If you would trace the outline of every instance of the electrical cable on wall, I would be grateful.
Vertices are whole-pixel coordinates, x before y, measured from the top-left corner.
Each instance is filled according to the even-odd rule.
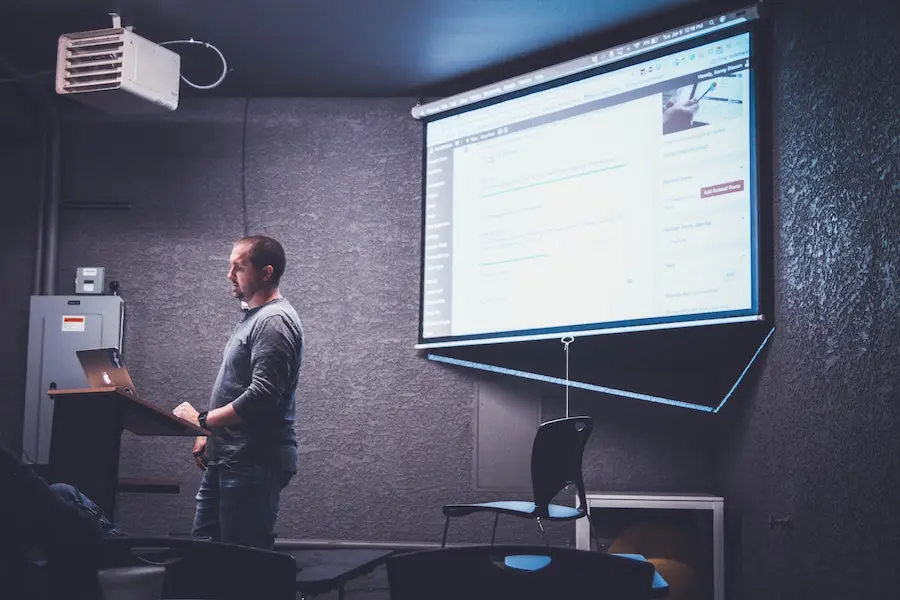
[[[246,144],[249,106],[250,99],[245,97],[242,131],[241,150],[241,190],[242,216],[243,236],[249,235],[249,229],[247,203],[246,188]]]
[[[241,190],[242,224],[243,235],[249,235],[249,229],[246,190],[246,148],[247,126],[249,106],[249,98],[245,99],[242,128],[241,147]],[[222,71],[220,76],[214,83],[207,85],[195,84],[181,74],[181,78],[187,85],[200,90],[210,90],[219,86],[226,78],[228,71],[228,64],[222,52],[215,46],[209,43],[191,39],[183,40],[173,40],[159,43],[164,46],[183,44],[188,45],[201,45],[214,51],[219,57],[222,63]]]
[[[183,44],[188,45],[202,45],[214,51],[219,57],[222,63],[222,72],[219,78],[214,83],[207,85],[200,85],[192,82],[182,75],[181,78],[184,82],[195,89],[204,90],[210,90],[219,86],[226,78],[228,71],[228,67],[227,62],[222,52],[216,47],[209,43],[196,40],[192,38],[185,40],[174,40],[160,43],[159,45],[163,46]]]
[[[570,416],[569,405],[569,346],[574,340],[574,336],[566,336],[561,338],[561,342],[564,346],[565,360],[565,390],[566,408],[565,415],[567,419]]]

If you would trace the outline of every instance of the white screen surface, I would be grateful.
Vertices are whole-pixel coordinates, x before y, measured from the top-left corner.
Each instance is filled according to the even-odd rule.
[[[429,122],[426,127],[421,343],[443,342],[592,331],[599,332],[754,318],[758,312],[755,174],[750,35],[749,31],[676,51],[598,75]]]

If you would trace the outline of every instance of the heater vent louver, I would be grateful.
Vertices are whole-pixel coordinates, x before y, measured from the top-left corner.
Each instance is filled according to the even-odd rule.
[[[125,38],[125,29],[112,29],[65,36],[59,48],[58,93],[66,94],[118,89],[122,85]]]

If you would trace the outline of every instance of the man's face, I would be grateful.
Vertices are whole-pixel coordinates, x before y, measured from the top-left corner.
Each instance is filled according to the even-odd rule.
[[[259,271],[249,260],[248,252],[249,248],[246,244],[238,244],[233,247],[230,258],[230,266],[227,277],[232,284],[232,296],[240,300],[249,299],[260,289],[265,285],[265,270]]]

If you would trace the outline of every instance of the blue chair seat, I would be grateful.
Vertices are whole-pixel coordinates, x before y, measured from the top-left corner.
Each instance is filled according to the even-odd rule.
[[[516,516],[527,517],[533,516],[536,506],[535,502],[519,501],[495,501],[481,503],[448,505],[444,507],[444,514],[453,517],[465,516],[475,512],[483,511],[500,512]],[[583,512],[573,507],[548,504],[549,519],[575,519],[583,516]]]
[[[531,554],[533,555],[518,554],[504,557],[504,563],[507,567],[523,571],[538,571],[548,566],[552,561],[551,556]],[[669,585],[659,572],[654,570],[652,585],[653,598],[664,597],[669,591]],[[611,556],[618,556],[646,563],[649,562],[643,555],[637,554],[627,554],[615,553]]]
[[[551,557],[542,555],[513,555],[504,557],[504,562],[505,566],[516,569],[526,571],[536,571],[544,568],[551,563]]]
[[[652,584],[652,588],[655,593],[654,597],[663,597],[669,593],[669,585],[659,572],[654,570],[654,576]],[[642,554],[613,553],[611,555],[644,562],[649,562]]]

